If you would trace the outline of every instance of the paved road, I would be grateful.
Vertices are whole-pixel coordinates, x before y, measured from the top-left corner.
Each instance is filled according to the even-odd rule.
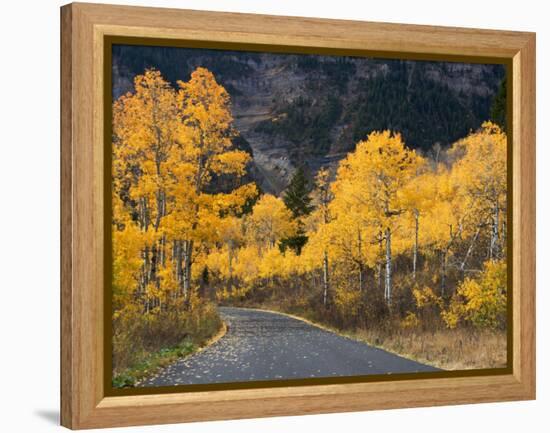
[[[140,383],[139,386],[157,386],[251,381],[264,380],[305,378],[436,371],[436,369],[344,337],[281,314],[264,311],[227,307],[221,307],[220,312],[228,327],[228,333],[213,345],[194,355],[180,360],[169,366],[156,375]]]

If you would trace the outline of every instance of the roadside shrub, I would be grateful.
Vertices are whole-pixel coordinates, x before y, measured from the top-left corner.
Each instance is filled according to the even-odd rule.
[[[484,263],[482,274],[474,278],[466,278],[459,286],[456,294],[453,298],[448,310],[442,312],[442,317],[449,328],[455,328],[461,319],[479,328],[503,329],[506,323],[507,291],[507,274],[505,261],[488,261]]]
[[[113,371],[115,375],[140,363],[152,353],[186,344],[201,345],[215,334],[222,327],[222,322],[217,312],[215,305],[204,300],[197,302],[195,293],[190,296],[190,304],[188,308],[181,303],[167,310],[156,308],[145,314],[141,311],[137,311],[136,307],[131,305],[127,308],[117,311],[113,319],[113,338],[112,342],[113,354]]]

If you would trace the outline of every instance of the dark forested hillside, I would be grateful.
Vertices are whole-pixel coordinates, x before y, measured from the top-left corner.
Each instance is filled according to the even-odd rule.
[[[354,149],[355,143],[375,130],[389,129],[401,132],[407,145],[427,153],[436,143],[445,148],[492,116],[491,108],[505,74],[503,66],[453,63],[386,60],[368,58],[258,53],[160,47],[122,46],[113,47],[113,94],[115,98],[131,89],[133,77],[151,66],[160,70],[168,81],[187,80],[191,72],[199,65],[208,68],[231,95],[235,125],[241,135],[239,142],[252,149],[254,159],[251,173],[265,191],[279,193],[285,188],[296,167],[304,166],[310,175],[323,166],[332,165]]]

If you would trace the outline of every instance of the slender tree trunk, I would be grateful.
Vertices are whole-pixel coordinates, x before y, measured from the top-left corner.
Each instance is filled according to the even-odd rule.
[[[145,197],[141,197],[140,200],[141,204],[141,208],[140,212],[141,216],[141,227],[145,232],[148,230],[149,224],[149,214],[147,204],[147,200]]]
[[[358,244],[358,271],[359,291],[363,293],[363,272],[362,251],[362,241],[361,232],[362,231],[358,230],[357,240]]]
[[[462,279],[464,279],[465,266],[466,266],[467,261],[472,253],[476,242],[479,236],[481,230],[481,226],[478,226],[478,227],[469,245],[466,253],[463,260],[462,261],[459,268],[461,273]]]
[[[415,210],[414,214],[415,218],[415,238],[413,250],[413,280],[416,281],[417,262],[418,258],[418,249],[419,227],[419,214],[418,210]]]
[[[175,263],[175,276],[181,291],[182,287],[182,261],[181,240],[174,240],[173,247],[173,259]]]
[[[444,297],[445,295],[446,288],[446,284],[447,260],[447,254],[448,250],[444,248],[441,252],[441,296]]]
[[[491,240],[489,254],[489,259],[494,259],[498,258],[500,253],[499,248],[499,215],[500,211],[499,206],[497,201],[494,207],[494,211],[492,227]]]
[[[148,267],[149,259],[148,255],[149,255],[147,246],[145,246],[142,250],[142,260],[143,260],[141,276],[141,293],[145,293],[145,290],[148,283]]]
[[[391,243],[391,231],[388,227],[385,232],[386,246],[385,274],[385,299],[388,305],[391,306],[392,298],[392,266]]]
[[[144,254],[144,283],[145,287],[149,284],[150,280],[150,271],[151,263],[150,258],[149,247],[145,245]]]
[[[383,249],[382,242],[383,240],[382,235],[380,232],[378,241],[379,245],[379,256],[377,266],[377,271],[378,289],[381,290],[382,288],[382,258],[383,252],[382,254]]]
[[[359,291],[362,292],[363,292],[364,288],[364,283],[363,279],[364,273],[364,267],[362,263],[360,263],[358,264],[359,270],[358,274],[359,286]]]
[[[146,214],[145,199],[144,197],[140,197],[139,202],[139,221],[141,229],[146,231],[147,230],[146,223]]]
[[[502,239],[501,244],[503,250],[506,247],[507,243],[507,230],[506,219],[503,218],[502,225]]]
[[[172,269],[173,275],[175,280],[178,281],[177,263],[176,254],[176,246],[177,242],[175,239],[172,243],[171,254],[170,259],[172,263]]]
[[[161,263],[164,268],[166,265],[166,236],[167,235],[163,234],[160,241],[161,245],[160,252],[161,250],[161,256],[160,254],[161,259]]]
[[[228,245],[228,272],[229,276],[228,279],[228,290],[230,294],[232,292],[233,282],[233,265],[232,267],[233,261],[233,240],[229,240]]]
[[[150,255],[151,257],[149,261],[148,274],[148,279],[147,277],[148,282],[150,282],[154,281],[155,276],[155,272],[156,252],[156,248],[154,244],[152,245]]]
[[[189,254],[187,249],[185,246],[183,256],[183,273],[182,290],[182,294],[185,301],[187,301],[189,297],[190,282],[189,273],[189,258],[188,254]]]
[[[190,293],[191,281],[192,259],[193,241],[191,240],[184,241],[183,262],[183,296],[186,302],[188,301]]]
[[[157,212],[154,227],[156,231],[159,229],[160,225],[161,219],[163,216],[163,203],[162,205],[163,199],[163,194],[161,190],[160,189],[156,191],[157,208]]]
[[[152,257],[151,264],[152,264],[150,272],[150,280],[154,282],[157,289],[160,289],[160,280],[158,277],[158,272],[160,264],[160,242],[154,242],[152,249]],[[153,299],[153,306],[157,305],[156,304],[156,298]]]
[[[326,250],[325,249],[323,256],[323,304],[326,309],[327,305],[328,299],[329,281],[329,271],[328,254]]]

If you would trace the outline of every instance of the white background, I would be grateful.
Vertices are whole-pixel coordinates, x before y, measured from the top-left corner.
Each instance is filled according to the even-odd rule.
[[[57,0],[23,1],[12,0],[2,3],[0,89],[0,264],[0,395],[1,403],[0,429],[7,432],[37,432],[58,431],[59,383],[59,6],[63,3]],[[550,298],[547,288],[550,279],[544,265],[549,263],[550,225],[544,223],[550,206],[548,199],[550,148],[545,139],[546,121],[550,118],[548,85],[550,48],[548,18],[544,1],[517,0],[395,1],[338,0],[330,2],[298,0],[201,0],[149,1],[119,1],[124,4],[301,16],[536,31],[538,50],[537,165],[538,273],[538,401],[326,415],[202,423],[134,428],[127,431],[208,433],[217,432],[302,432],[367,431],[446,432],[489,432],[548,431],[550,402],[549,391],[549,318]]]

